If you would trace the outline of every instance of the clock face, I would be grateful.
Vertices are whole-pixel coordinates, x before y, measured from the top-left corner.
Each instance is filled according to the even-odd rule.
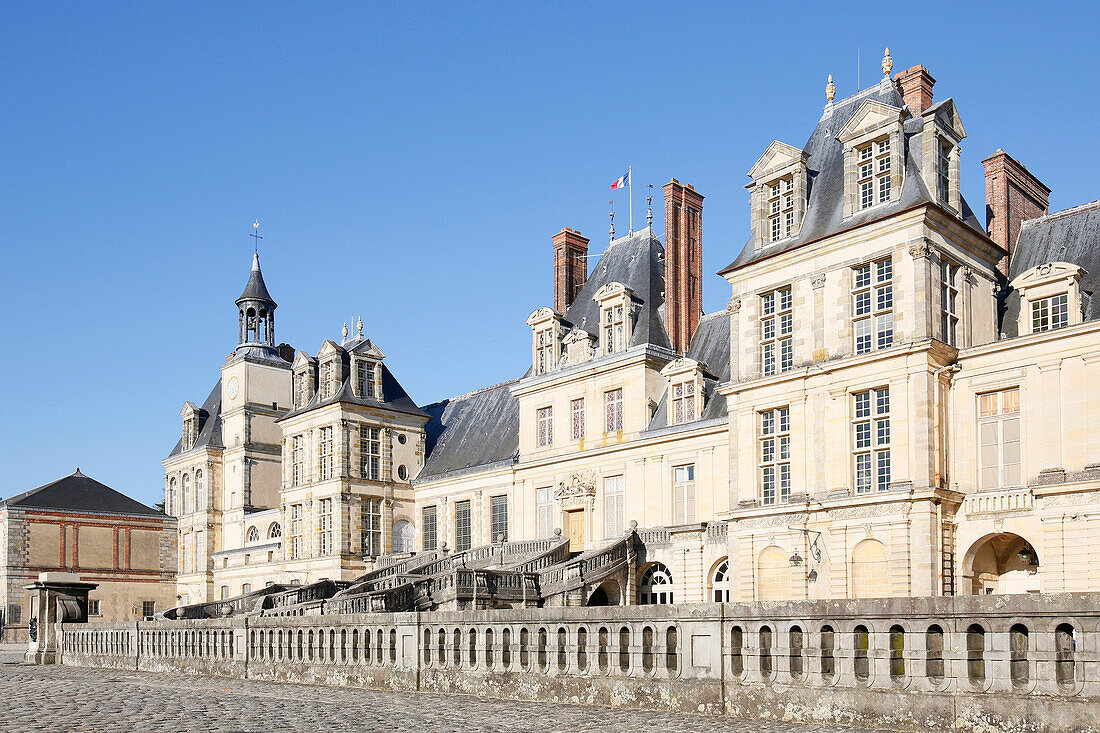
[[[239,389],[239,382],[237,377],[233,376],[229,381],[227,387],[227,394],[230,400],[236,399]]]

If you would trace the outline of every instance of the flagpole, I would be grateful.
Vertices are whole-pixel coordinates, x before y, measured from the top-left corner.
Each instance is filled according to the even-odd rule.
[[[628,165],[628,186],[629,208],[629,230],[632,235],[633,233],[633,212],[632,185],[632,166]]]

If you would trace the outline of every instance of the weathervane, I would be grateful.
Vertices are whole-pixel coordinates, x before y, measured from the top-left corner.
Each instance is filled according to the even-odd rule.
[[[252,226],[254,231],[250,236],[252,236],[254,240],[254,253],[258,254],[258,241],[264,238],[258,234],[258,230],[260,225],[258,221],[259,220],[255,220]]]
[[[646,199],[647,203],[647,227],[652,227],[653,216],[652,207],[652,200],[653,196],[652,194],[653,184],[648,184],[648,194]]]
[[[615,238],[615,232],[614,219],[615,215],[614,208],[614,204],[613,200],[609,202],[610,208],[610,222],[609,239],[613,242]]]

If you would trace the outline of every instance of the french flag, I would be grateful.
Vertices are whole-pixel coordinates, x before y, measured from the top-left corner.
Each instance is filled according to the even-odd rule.
[[[630,175],[628,171],[628,173],[621,177],[611,184],[611,190],[619,189],[625,187],[630,183],[629,179]]]

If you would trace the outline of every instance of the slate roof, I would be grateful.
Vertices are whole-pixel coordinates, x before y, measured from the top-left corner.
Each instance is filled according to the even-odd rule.
[[[258,254],[254,254],[250,275],[245,288],[241,295],[236,302],[239,303],[244,300],[255,300],[268,301],[272,306],[276,305],[265,285],[259,263]]]
[[[810,191],[803,223],[798,235],[757,249],[751,237],[738,257],[720,272],[725,273],[853,227],[890,216],[921,203],[935,202],[920,173],[921,153],[919,144],[909,144],[914,135],[922,131],[922,119],[910,117],[903,124],[903,134],[906,140],[905,175],[900,200],[865,209],[847,218],[843,216],[844,199],[843,146],[836,138],[837,134],[868,99],[898,108],[905,106],[903,99],[890,79],[884,78],[881,82],[833,105],[831,112],[827,109],[803,149],[808,155],[807,166],[810,183]],[[984,235],[985,231],[966,202],[962,200],[962,219],[965,224]],[[934,106],[943,109],[949,100],[944,100]]]
[[[1039,265],[1055,262],[1069,262],[1085,270],[1080,283],[1083,295],[1084,319],[1088,321],[1100,318],[1100,308],[1095,305],[1095,294],[1100,288],[1100,200],[1069,209],[1022,222],[1017,243],[1009,262],[1008,281]],[[1019,293],[1008,287],[1002,296],[1003,310],[1001,336],[1016,336],[1020,306]]]
[[[426,426],[426,445],[428,456],[424,466],[417,478],[418,482],[451,472],[513,461],[518,451],[519,410],[518,401],[511,393],[511,389],[519,380],[507,382],[431,404],[423,408],[431,417]]]
[[[610,282],[619,282],[633,290],[636,317],[629,346],[649,343],[671,349],[671,343],[663,322],[664,284],[664,249],[650,226],[614,240],[597,263],[576,298],[563,315],[569,325],[580,328],[595,336],[599,329],[599,304],[592,299],[599,289]]]
[[[291,410],[281,417],[280,421],[292,416],[301,414],[336,402],[382,408],[403,413],[428,417],[428,413],[419,408],[383,362],[382,367],[382,390],[383,396],[381,400],[370,397],[355,397],[351,382],[351,377],[345,378],[335,396],[322,399],[320,389],[315,393],[312,400],[303,407]]]
[[[214,448],[223,448],[220,414],[221,400],[221,380],[219,379],[200,409],[200,416],[203,421],[195,443],[191,450],[209,447]],[[168,456],[172,457],[182,453],[182,436]]]
[[[703,316],[693,337],[687,356],[703,364],[704,372],[704,408],[697,421],[727,417],[726,397],[716,392],[717,385],[730,379],[730,369],[729,314],[727,310]],[[647,431],[659,430],[668,427],[668,403],[667,390],[659,400],[657,409]],[[685,423],[683,428],[688,429],[695,423]]]
[[[83,474],[78,469],[70,475],[1,501],[0,506],[111,514],[163,516],[163,513],[145,505]]]

